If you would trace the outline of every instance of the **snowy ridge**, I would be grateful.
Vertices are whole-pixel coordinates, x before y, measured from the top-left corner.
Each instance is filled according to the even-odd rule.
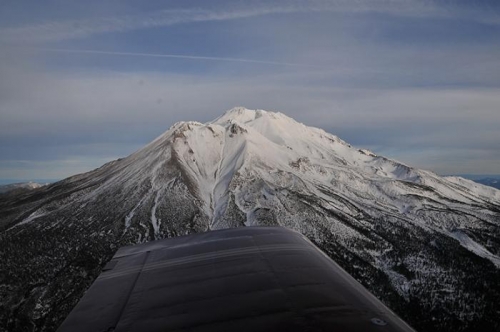
[[[463,232],[459,230],[455,230],[450,233],[451,236],[459,241],[461,245],[465,247],[479,256],[487,259],[494,263],[500,269],[500,258],[490,252],[481,245],[471,239],[468,235]]]

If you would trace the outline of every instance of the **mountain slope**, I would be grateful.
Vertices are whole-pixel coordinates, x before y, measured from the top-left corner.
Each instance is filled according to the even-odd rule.
[[[305,126],[280,113],[234,108],[210,123],[180,122],[146,146],[128,157],[107,164],[91,172],[75,176],[30,193],[0,201],[0,314],[0,330],[54,330],[97,275],[119,246],[221,228],[260,225],[282,225],[302,232],[417,329],[451,331],[499,328],[497,320],[500,289],[500,191],[460,178],[444,178],[353,147],[335,136],[318,129]]]

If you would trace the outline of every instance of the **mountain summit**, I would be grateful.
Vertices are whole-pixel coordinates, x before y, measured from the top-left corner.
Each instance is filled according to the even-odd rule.
[[[431,172],[416,169],[398,162],[352,146],[327,132],[301,124],[283,114],[237,107],[208,123],[179,122],[143,148],[125,158],[108,163],[100,168],[0,202],[0,259],[0,330],[33,329],[39,331],[54,330],[120,246],[222,228],[264,225],[279,225],[300,231],[418,330],[471,331],[478,326],[491,330],[498,329],[497,310],[500,296],[500,191],[460,178],[442,178]]]

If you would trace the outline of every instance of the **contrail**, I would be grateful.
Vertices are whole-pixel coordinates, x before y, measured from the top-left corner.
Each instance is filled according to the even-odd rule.
[[[150,53],[121,52],[108,51],[92,50],[59,49],[50,48],[36,48],[45,51],[67,53],[90,54],[125,56],[147,57],[168,58],[199,60],[218,61],[231,62],[250,63],[268,65],[315,68],[324,68],[323,66],[304,64],[281,62],[258,60],[242,58],[220,57],[197,56],[191,55],[172,54]]]

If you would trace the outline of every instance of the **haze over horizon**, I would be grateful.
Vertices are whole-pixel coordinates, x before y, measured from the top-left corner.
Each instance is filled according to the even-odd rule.
[[[439,174],[500,174],[500,3],[493,1],[446,1],[387,0],[277,1],[216,1],[88,1],[84,2],[51,0],[43,2],[22,0],[0,4],[0,179],[59,179],[96,168],[109,161],[126,156],[146,144],[165,131],[175,122],[185,120],[210,121],[234,106],[279,111],[307,125],[321,128],[360,148],[365,148],[415,167],[431,170]]]

